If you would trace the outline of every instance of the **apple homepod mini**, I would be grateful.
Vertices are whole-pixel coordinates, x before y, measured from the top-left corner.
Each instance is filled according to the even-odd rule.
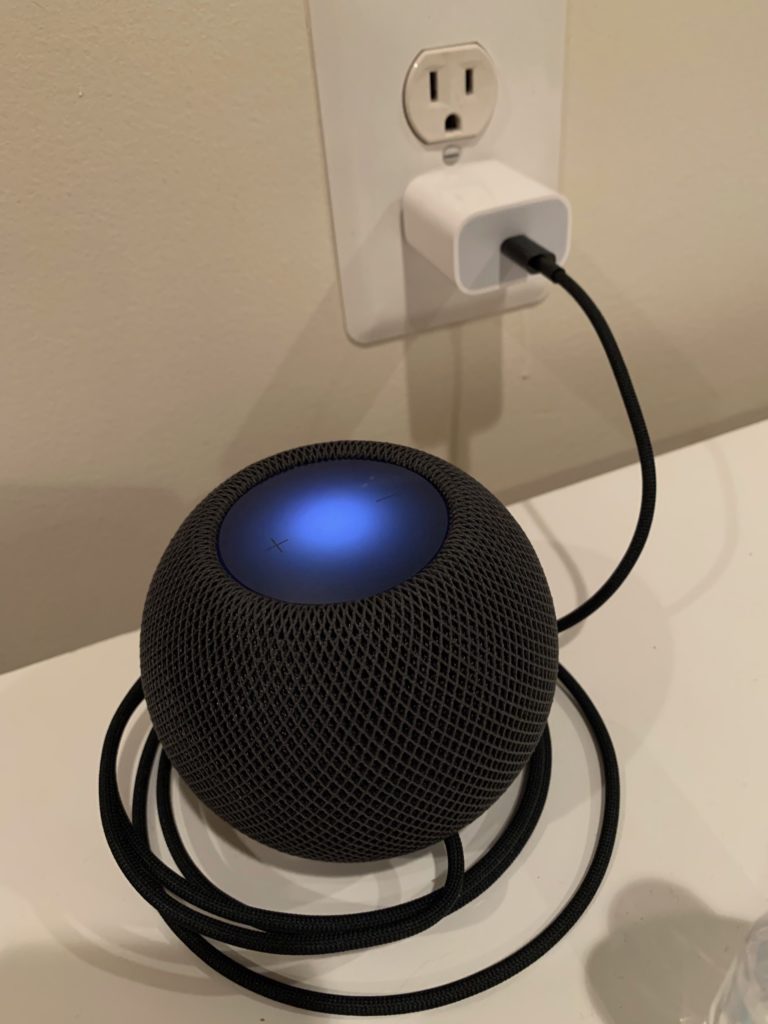
[[[525,534],[499,500],[464,472],[424,452],[384,443],[344,442],[308,446],[268,458],[235,475],[198,504],[172,539],[152,580],[140,631],[142,684],[154,729],[174,768],[205,805],[241,832],[285,853],[336,862],[369,861],[418,851],[452,835],[484,812],[508,787],[528,762],[543,735],[553,699],[558,667],[558,635],[552,600],[541,566]]]
[[[574,927],[597,894],[611,860],[618,829],[621,790],[618,762],[608,729],[586,691],[558,660],[558,634],[584,621],[609,601],[633,570],[650,534],[657,494],[653,448],[631,378],[611,329],[591,298],[535,239],[518,235],[504,240],[502,254],[531,274],[543,274],[573,297],[597,332],[627,413],[643,473],[640,512],[629,546],[602,586],[556,622],[547,582],[526,536],[501,503],[475,480],[434,456],[384,443],[340,442],[295,449],[257,463],[221,485],[192,512],[171,541],[152,580],[142,620],[140,677],[121,700],[106,730],[99,765],[99,808],[106,841],[122,873],[185,946],[214,972],[260,997],[322,1015],[382,1016],[417,1013],[463,1000],[501,984],[543,957]],[[513,864],[541,821],[551,778],[552,746],[547,723],[557,680],[591,735],[602,772],[602,812],[593,852],[577,886],[542,930],[513,952],[458,979],[403,992],[351,994],[294,984],[227,950],[305,957],[372,948],[416,936],[481,897]],[[399,904],[354,914],[285,913],[244,903],[205,877],[185,844],[174,815],[173,768],[201,801],[237,830],[288,854],[329,861],[363,863],[444,846],[445,863],[430,891]],[[523,768],[527,768],[513,813],[487,850],[467,869],[460,831],[505,791]],[[145,700],[151,717],[127,803],[117,778],[128,727]],[[155,814],[168,857],[155,853],[150,815]]]

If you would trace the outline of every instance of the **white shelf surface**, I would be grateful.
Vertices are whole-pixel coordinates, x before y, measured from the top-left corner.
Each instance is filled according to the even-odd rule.
[[[654,536],[635,574],[609,606],[564,641],[562,659],[592,695],[612,731],[621,764],[625,801],[616,856],[597,900],[562,944],[522,975],[474,1000],[409,1018],[423,1022],[663,1024],[703,1024],[707,1006],[749,921],[765,911],[768,898],[768,821],[764,810],[768,685],[761,648],[768,620],[767,422],[663,456],[660,460],[660,506]],[[113,710],[138,673],[138,637],[134,632],[0,677],[0,988],[4,1022],[29,1024],[179,1020],[222,1024],[330,1020],[263,1001],[214,976],[184,949],[123,879],[106,848],[97,814],[96,781],[101,740]],[[513,870],[479,900],[420,937],[377,950],[316,959],[261,957],[266,968],[311,987],[359,993],[393,992],[430,986],[467,974],[512,952],[559,910],[587,863],[599,817],[600,779],[590,744],[567,700],[560,696],[553,715],[554,771],[550,799],[536,835]],[[179,803],[185,831],[199,860],[224,887],[252,903],[284,910],[327,912],[370,909],[426,891],[445,865],[429,855],[380,865],[374,871],[311,865],[238,839],[181,793]],[[561,613],[601,582],[622,552],[634,521],[639,490],[639,470],[629,467],[537,498],[513,509],[540,553]],[[469,861],[476,859],[500,828],[512,803],[512,793],[466,832]],[[131,732],[123,775],[141,740],[141,721]]]

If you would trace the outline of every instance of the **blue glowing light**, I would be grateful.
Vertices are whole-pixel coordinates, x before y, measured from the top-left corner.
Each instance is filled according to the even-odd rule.
[[[309,464],[274,476],[250,490],[228,511],[218,535],[219,557],[226,570],[243,585],[257,593],[293,603],[324,604],[364,599],[395,587],[425,568],[440,550],[448,531],[448,514],[444,499],[434,486],[418,474],[392,464],[365,460],[341,460]]]
[[[311,497],[297,506],[293,515],[286,516],[286,530],[290,533],[294,543],[298,543],[314,551],[325,551],[339,553],[352,552],[375,538],[378,517],[373,514],[370,498],[366,494],[356,495],[338,491]]]

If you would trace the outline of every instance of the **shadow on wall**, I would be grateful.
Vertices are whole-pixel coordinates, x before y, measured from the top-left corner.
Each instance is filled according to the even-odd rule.
[[[238,434],[225,450],[221,465],[223,475],[228,476],[255,462],[276,452],[316,442],[352,439],[387,440],[360,436],[360,424],[375,404],[378,396],[397,367],[400,356],[398,343],[365,348],[352,344],[342,328],[338,289],[334,286],[326,294],[268,383],[260,382],[260,395]],[[285,415],[288,408],[295,410],[294,416]]]
[[[260,396],[244,424],[225,452],[221,468],[226,476],[274,452],[318,441],[348,439],[391,440],[395,438],[366,436],[372,431],[359,428],[405,357],[409,424],[403,423],[402,436],[407,435],[410,424],[410,444],[442,456],[471,473],[471,438],[491,428],[502,413],[502,322],[498,317],[447,330],[436,331],[399,341],[359,347],[348,339],[341,324],[339,295],[336,286],[329,291]],[[293,419],[285,415],[288,397],[297,414]]]
[[[502,320],[496,316],[475,323],[426,334],[405,340],[406,377],[411,431],[414,444],[441,455],[467,472],[472,473],[472,438],[492,428],[502,414]]]
[[[718,916],[693,894],[680,886],[658,879],[648,879],[632,884],[620,893],[611,907],[609,935],[590,953],[587,964],[588,983],[593,1002],[605,1024],[704,1024],[713,1001],[735,954],[750,928],[750,922]]]
[[[502,414],[502,325],[503,297],[500,292],[485,296],[473,321],[431,331],[432,311],[448,309],[455,304],[457,293],[453,283],[414,249],[406,245],[404,250],[406,300],[409,320],[420,334],[404,339],[406,378],[412,444],[440,455],[467,472],[472,473],[471,438],[491,428]]]
[[[138,627],[145,594],[155,565],[185,512],[179,500],[169,493],[146,489],[7,487],[0,490],[0,563],[4,580],[0,592],[0,620],[3,624],[0,663],[1,672]]]

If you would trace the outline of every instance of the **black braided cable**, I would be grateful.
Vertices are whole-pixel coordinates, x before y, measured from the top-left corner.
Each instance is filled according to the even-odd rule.
[[[376,946],[410,937],[480,896],[500,877],[524,848],[543,811],[551,774],[551,750],[548,731],[530,763],[519,803],[506,828],[483,858],[464,874],[461,843],[457,836],[446,841],[449,860],[447,880],[441,889],[397,907],[360,914],[325,916],[284,914],[248,907],[221,891],[203,876],[184,848],[176,827],[170,797],[170,764],[161,752],[157,783],[158,812],[164,836],[182,875],[176,873],[150,851],[147,829],[147,804],[151,772],[159,747],[154,732],[150,732],[141,756],[134,789],[132,819],[127,815],[118,791],[116,767],[122,734],[142,700],[140,682],[135,684],[116,712],[105,739],[100,774],[100,801],[105,832],[114,856],[130,883],[158,911],[179,940],[212,968],[243,987],[275,1001],[321,1013],[363,1016],[410,1013],[451,1003],[496,986],[540,958],[569,931],[587,907],[606,871],[615,839],[619,808],[619,777],[615,755],[606,728],[588,697],[563,667],[559,677],[591,729],[600,752],[605,782],[605,802],[600,835],[590,868],[571,901],[543,933],[512,956],[463,980],[418,992],[383,996],[346,996],[312,991],[268,978],[217,949],[208,938],[245,948],[299,955],[329,953]],[[247,924],[247,928],[204,915],[178,901],[177,897],[216,914]],[[250,929],[275,928],[273,935]]]
[[[544,275],[567,292],[582,310],[597,334],[607,358],[629,421],[638,455],[642,479],[642,490],[638,519],[627,549],[609,578],[581,605],[558,620],[558,630],[563,632],[577,625],[589,617],[612,597],[627,578],[636,564],[648,540],[654,516],[657,492],[656,468],[652,443],[645,419],[630,373],[611,328],[599,308],[585,290],[557,264],[555,255],[524,236],[507,239],[502,246],[502,253],[529,272]]]

